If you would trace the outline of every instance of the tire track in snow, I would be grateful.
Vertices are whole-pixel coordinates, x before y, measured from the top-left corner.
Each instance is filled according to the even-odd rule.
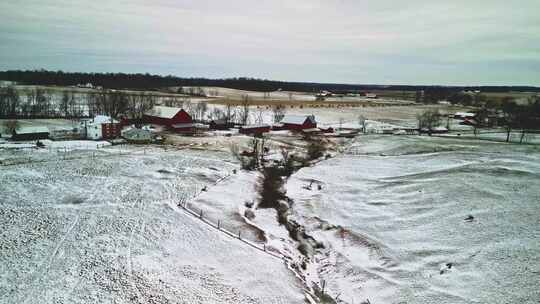
[[[48,257],[49,260],[46,267],[43,266],[43,262],[37,271],[37,278],[33,279],[31,285],[40,284],[38,285],[44,286],[41,281],[44,281],[45,276],[49,271],[60,248],[66,240],[73,230],[78,223],[81,216],[77,216],[68,229],[64,234],[62,238],[56,245],[52,253]],[[41,288],[38,293],[34,298],[34,294],[32,292],[24,299],[22,303],[26,303],[32,298],[36,299],[43,291],[44,288]],[[46,268],[43,270],[41,269]]]
[[[134,291],[137,295],[138,299],[143,303],[147,303],[148,301],[144,296],[137,284],[136,276],[134,274],[133,268],[132,245],[135,234],[135,224],[131,230],[130,237],[128,244],[127,264],[128,266],[129,275],[131,278],[130,282]],[[131,207],[133,209],[139,209],[139,215],[136,221],[140,222],[140,226],[139,230],[136,235],[140,236],[143,232],[146,224],[146,219],[144,213],[145,209],[145,205],[140,201],[135,200]]]

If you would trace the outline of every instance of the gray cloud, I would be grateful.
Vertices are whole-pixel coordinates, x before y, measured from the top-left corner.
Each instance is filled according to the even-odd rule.
[[[540,25],[535,14],[540,10],[540,1],[524,0],[517,4],[501,0],[449,1],[332,0],[260,1],[235,0],[231,1],[176,1],[170,0],[148,1],[94,1],[90,2],[59,0],[49,1],[21,1],[3,0],[0,5],[0,69],[29,68],[61,69],[71,71],[120,71],[214,77],[250,76],[286,80],[362,83],[444,84],[525,84],[540,85]]]

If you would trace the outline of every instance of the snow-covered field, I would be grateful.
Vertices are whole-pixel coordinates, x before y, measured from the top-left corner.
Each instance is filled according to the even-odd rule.
[[[9,303],[301,303],[304,297],[299,283],[280,260],[265,254],[235,239],[222,235],[176,207],[177,202],[196,193],[202,188],[229,174],[237,165],[230,161],[227,154],[207,151],[173,150],[131,148],[123,154],[115,154],[114,147],[99,149],[112,157],[85,157],[72,160],[56,160],[0,167],[0,302]]]
[[[328,283],[329,292],[350,303],[356,303],[368,299],[373,303],[538,303],[540,280],[540,150],[537,146],[525,146],[424,137],[374,136],[359,137],[346,154],[323,162],[316,166],[302,169],[287,182],[287,195],[294,200],[293,209],[297,220],[306,225],[308,233],[325,243],[325,249],[319,252],[320,274]],[[303,188],[313,180],[322,186],[322,190],[307,190]]]
[[[112,146],[105,142],[81,141],[43,141],[45,148],[37,149],[34,142],[13,143],[0,139],[0,303],[302,303],[312,287],[326,283],[326,292],[340,303],[415,303],[535,303],[540,285],[540,207],[540,147],[532,145],[516,145],[460,138],[471,135],[469,127],[459,126],[460,137],[455,133],[448,137],[362,135],[354,139],[332,139],[345,146],[332,148],[331,155],[347,147],[344,154],[300,170],[286,182],[287,195],[291,200],[291,217],[306,228],[306,234],[325,244],[309,260],[303,255],[285,227],[279,224],[275,209],[251,209],[255,217],[246,218],[246,207],[257,201],[256,183],[259,173],[232,170],[240,167],[228,152],[231,142],[246,147],[251,138],[235,133],[217,132],[200,137],[189,137],[167,134],[167,142],[177,146]],[[430,106],[348,108],[290,108],[288,114],[315,114],[321,126],[360,128],[359,115],[367,118],[374,129],[382,125],[415,126],[416,115]],[[268,250],[288,256],[287,264],[206,224],[175,205],[187,198],[192,208],[203,211],[205,219],[233,232],[242,231],[242,237]],[[274,151],[268,158],[279,159],[279,146],[287,146],[296,152],[304,149],[307,143],[300,137],[276,130],[266,144]],[[271,112],[253,107],[251,119],[271,122]],[[71,122],[51,120],[44,122],[51,128]],[[485,139],[501,140],[499,135],[481,135]]]

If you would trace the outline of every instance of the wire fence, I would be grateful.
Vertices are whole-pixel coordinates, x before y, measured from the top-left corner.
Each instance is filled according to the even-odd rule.
[[[269,255],[279,259],[286,260],[287,257],[276,251],[266,247],[266,243],[258,243],[252,240],[249,240],[247,235],[250,235],[241,229],[234,231],[232,229],[228,229],[227,226],[232,226],[226,224],[228,223],[221,220],[214,220],[206,216],[203,210],[194,206],[188,202],[184,202],[182,203],[178,203],[178,206],[188,214],[199,220],[203,223],[232,238],[237,239],[242,242],[256,249]]]
[[[5,148],[0,150],[4,154],[0,154],[0,166],[10,166],[26,164],[63,161],[112,157],[136,154],[146,154],[147,149],[136,150],[130,149],[126,149],[126,145],[117,145],[113,146],[105,144],[98,144],[96,145],[71,145],[67,147],[59,147],[47,146],[43,147],[31,146],[26,146]]]
[[[137,154],[146,154],[148,149],[126,149],[126,145],[118,145],[112,146],[108,144],[98,144],[94,145],[73,145],[61,147],[48,146],[48,147],[25,146],[3,150],[12,153],[12,157],[4,158],[0,158],[0,166],[10,166],[36,163],[66,161],[75,160],[123,156]],[[222,219],[212,218],[211,214],[198,207],[185,196],[176,203],[179,208],[192,217],[198,220],[203,224],[229,237],[237,240],[259,251],[272,257],[283,261],[287,268],[291,270],[295,276],[302,280],[305,279],[300,271],[295,266],[292,258],[283,254],[273,247],[268,247],[264,239],[260,237],[254,236],[253,231],[259,228],[247,228],[245,222],[241,225],[235,225],[230,221],[226,221]],[[217,185],[233,176],[236,172],[228,174],[216,180],[212,185]],[[190,198],[195,199],[207,190],[208,185],[203,187]],[[308,285],[306,291],[313,296],[314,294]],[[323,287],[326,282],[322,280]],[[322,289],[324,295],[324,286]]]
[[[327,295],[325,288],[327,284],[327,280],[322,280],[318,286],[309,286],[304,276],[291,257],[283,254],[277,250],[271,247],[267,247],[266,242],[259,240],[254,240],[249,238],[250,234],[248,228],[230,228],[235,226],[220,219],[214,219],[209,215],[207,215],[203,209],[197,207],[194,203],[190,203],[188,198],[182,198],[176,205],[187,214],[198,220],[205,225],[231,238],[236,239],[253,248],[274,258],[281,260],[290,271],[299,279],[306,284],[304,291],[312,298],[318,298]],[[216,185],[230,178],[234,173],[221,177],[212,184]],[[200,191],[196,192],[191,199],[195,199],[203,193],[207,191],[207,187],[203,187]],[[343,300],[340,300],[335,303],[343,303]],[[354,303],[354,298],[350,303]],[[339,293],[336,298],[339,298]]]
[[[260,251],[277,258],[281,259],[285,259],[289,258],[272,248],[267,248],[266,243],[263,241],[251,238],[252,230],[247,228],[240,228],[221,219],[214,219],[201,208],[196,207],[192,202],[191,204],[187,197],[183,197],[176,205],[188,214],[199,220],[203,223],[230,237],[237,239],[250,246]],[[233,176],[236,172],[235,169],[232,174],[228,174],[216,180],[212,185],[217,185]],[[205,186],[193,195],[192,199],[195,199],[209,189]]]

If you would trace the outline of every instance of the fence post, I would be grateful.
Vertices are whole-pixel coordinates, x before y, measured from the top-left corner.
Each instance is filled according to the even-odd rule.
[[[220,220],[218,220],[217,225],[217,229],[220,230]]]
[[[266,245],[264,242],[263,247],[263,251],[266,251]]]
[[[239,229],[238,234],[238,238],[241,239],[241,232]]]

